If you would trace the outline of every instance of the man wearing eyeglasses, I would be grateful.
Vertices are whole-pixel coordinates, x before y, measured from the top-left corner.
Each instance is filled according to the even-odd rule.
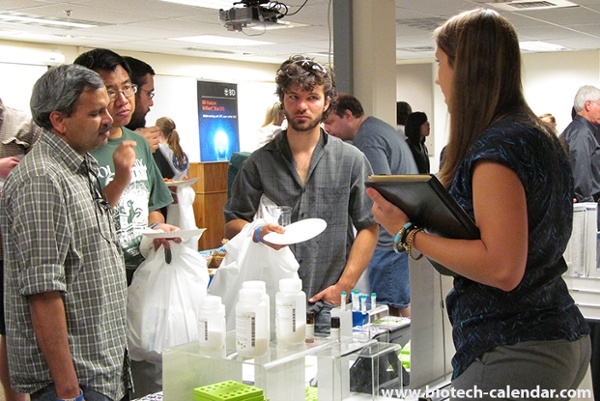
[[[263,194],[279,206],[292,206],[292,221],[314,218],[321,218],[327,221],[327,229],[317,237],[290,246],[299,264],[298,274],[303,283],[303,290],[309,298],[309,311],[315,312],[315,332],[328,333],[330,328],[330,310],[341,303],[342,292],[350,293],[368,264],[378,239],[378,227],[371,212],[372,203],[366,194],[364,183],[372,172],[366,157],[356,148],[326,134],[321,126],[336,95],[335,85],[331,72],[313,60],[300,56],[293,56],[280,66],[276,75],[277,93],[285,111],[289,127],[267,144],[250,155],[235,179],[232,189],[232,195],[224,209],[226,223],[225,232],[229,239],[238,234],[253,219]],[[270,232],[283,233],[285,229],[276,224],[267,224],[254,228],[254,241],[279,249],[280,245],[271,244],[263,239]]]
[[[124,58],[127,62],[131,70],[131,77],[132,83],[138,86],[135,101],[136,106],[130,122],[126,127],[145,137],[148,141],[152,150],[154,159],[163,177],[172,179],[175,175],[169,162],[161,151],[157,152],[161,146],[166,146],[166,144],[161,144],[160,139],[162,135],[159,127],[155,125],[150,127],[146,127],[146,116],[150,109],[154,104],[154,79],[155,71],[150,65],[136,58],[125,56]]]
[[[109,49],[95,49],[80,55],[74,62],[97,72],[103,79],[107,89],[110,101],[108,111],[114,119],[107,145],[91,154],[97,159],[100,166],[99,178],[102,190],[108,202],[116,211],[116,224],[119,241],[123,250],[127,269],[127,278],[130,285],[135,270],[144,260],[139,249],[143,231],[149,226],[166,231],[175,231],[177,227],[166,224],[160,209],[172,203],[173,199],[153,159],[149,144],[142,136],[125,127],[131,120],[135,105],[135,95],[138,89],[130,78],[130,69],[124,58]],[[113,154],[119,146],[130,146],[135,152],[135,161],[132,168],[130,181],[114,173]]]
[[[96,177],[98,165],[89,153],[106,145],[112,120],[108,110],[109,98],[103,82],[97,73],[77,65],[64,65],[50,69],[38,80],[33,89],[31,107],[34,120],[43,130],[40,140],[12,171],[5,184],[1,200],[0,215],[4,250],[7,341],[11,384],[16,391],[30,394],[31,401],[102,401],[127,399],[131,383],[127,359],[126,314],[127,287],[121,250],[117,242],[110,210],[102,205]],[[125,163],[117,162],[117,168],[130,170],[125,156]]]

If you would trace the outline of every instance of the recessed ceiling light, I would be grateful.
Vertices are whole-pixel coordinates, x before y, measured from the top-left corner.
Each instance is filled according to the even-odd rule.
[[[200,36],[186,37],[176,38],[172,38],[172,40],[184,41],[185,42],[200,43],[212,45],[217,46],[244,46],[271,45],[275,43],[270,42],[236,38],[218,36],[214,35],[202,35]]]
[[[557,51],[566,50],[566,48],[560,45],[545,42],[541,41],[524,41],[519,43],[521,50],[532,51]]]
[[[99,26],[101,24],[91,23],[87,21],[69,20],[43,18],[33,15],[14,13],[7,12],[5,13],[0,13],[0,22],[14,23],[30,25],[37,25],[50,27],[69,28],[91,28]]]
[[[178,4],[199,7],[219,10],[220,9],[227,9],[232,8],[233,4],[236,0],[160,0],[165,2]]]

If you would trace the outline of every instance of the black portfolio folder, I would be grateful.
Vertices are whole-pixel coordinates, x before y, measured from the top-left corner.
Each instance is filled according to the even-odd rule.
[[[427,230],[427,232],[447,238],[456,239],[480,239],[480,233],[474,222],[448,192],[434,175],[374,175],[369,177],[365,185],[374,188],[386,199],[404,211],[414,224]],[[434,261],[430,260],[434,266],[441,274],[454,276],[458,275]]]

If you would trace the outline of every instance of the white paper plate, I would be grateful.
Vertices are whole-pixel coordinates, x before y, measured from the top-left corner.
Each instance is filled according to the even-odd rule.
[[[174,181],[165,182],[165,184],[169,187],[175,187],[180,186],[191,185],[198,181],[198,178],[196,177],[188,180]]]
[[[202,228],[200,229],[195,229],[181,230],[166,232],[154,230],[150,231],[143,232],[143,235],[153,239],[158,238],[177,238],[186,239],[191,238],[202,235],[207,228]]]
[[[320,234],[326,229],[327,225],[325,220],[318,218],[308,218],[310,219],[301,220],[284,227],[286,231],[282,234],[272,232],[265,235],[263,240],[277,245],[288,245],[303,242],[313,238]]]

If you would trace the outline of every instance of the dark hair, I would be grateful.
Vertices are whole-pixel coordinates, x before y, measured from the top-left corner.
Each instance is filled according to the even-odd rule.
[[[330,113],[334,113],[340,117],[343,117],[345,111],[348,110],[351,112],[354,117],[360,117],[364,115],[364,111],[362,106],[358,99],[357,99],[352,95],[345,93],[338,93],[337,99],[330,107]]]
[[[496,12],[488,9],[474,9],[460,14],[450,19],[433,33],[438,48],[446,54],[454,75],[449,104],[450,124],[450,131],[446,154],[446,160],[440,174],[440,179],[445,186],[449,187],[466,153],[478,137],[490,126],[508,115],[514,115],[521,124],[543,131],[550,137],[555,137],[531,110],[525,100],[522,88],[520,48],[516,31],[507,19]]]
[[[406,120],[405,129],[405,134],[407,137],[407,141],[415,145],[417,145],[425,141],[425,138],[421,138],[421,127],[424,123],[428,121],[427,115],[423,112],[414,112],[409,114]]]
[[[130,76],[132,83],[137,85],[140,87],[147,83],[147,75],[149,74],[153,76],[156,75],[152,67],[148,64],[138,59],[128,56],[123,56],[124,60],[126,61],[130,68]],[[142,91],[138,91],[138,95],[139,93]]]
[[[311,90],[318,85],[323,85],[325,99],[331,103],[335,102],[337,95],[333,74],[329,69],[316,62],[312,59],[299,55],[295,55],[283,62],[277,71],[276,80],[277,87],[276,94],[283,103],[284,96],[293,84],[298,84],[303,90]],[[327,110],[323,114],[323,121],[327,116]]]
[[[412,113],[412,109],[409,103],[404,101],[397,101],[396,104],[397,121],[397,125],[404,125],[406,124],[406,120],[409,114]]]
[[[61,112],[68,117],[72,116],[76,109],[81,94],[86,90],[96,90],[104,88],[104,83],[101,77],[95,72],[82,66],[73,64],[71,65],[63,65],[51,68],[44,73],[37,81],[34,85],[30,102],[30,106],[33,118],[36,124],[43,128],[49,130],[53,128],[50,118],[50,114],[55,111]]]
[[[75,59],[73,63],[76,64],[81,65],[97,72],[98,70],[107,71],[113,71],[120,65],[128,74],[131,78],[131,71],[129,66],[123,57],[116,53],[110,50],[101,48],[98,48],[82,54]]]

